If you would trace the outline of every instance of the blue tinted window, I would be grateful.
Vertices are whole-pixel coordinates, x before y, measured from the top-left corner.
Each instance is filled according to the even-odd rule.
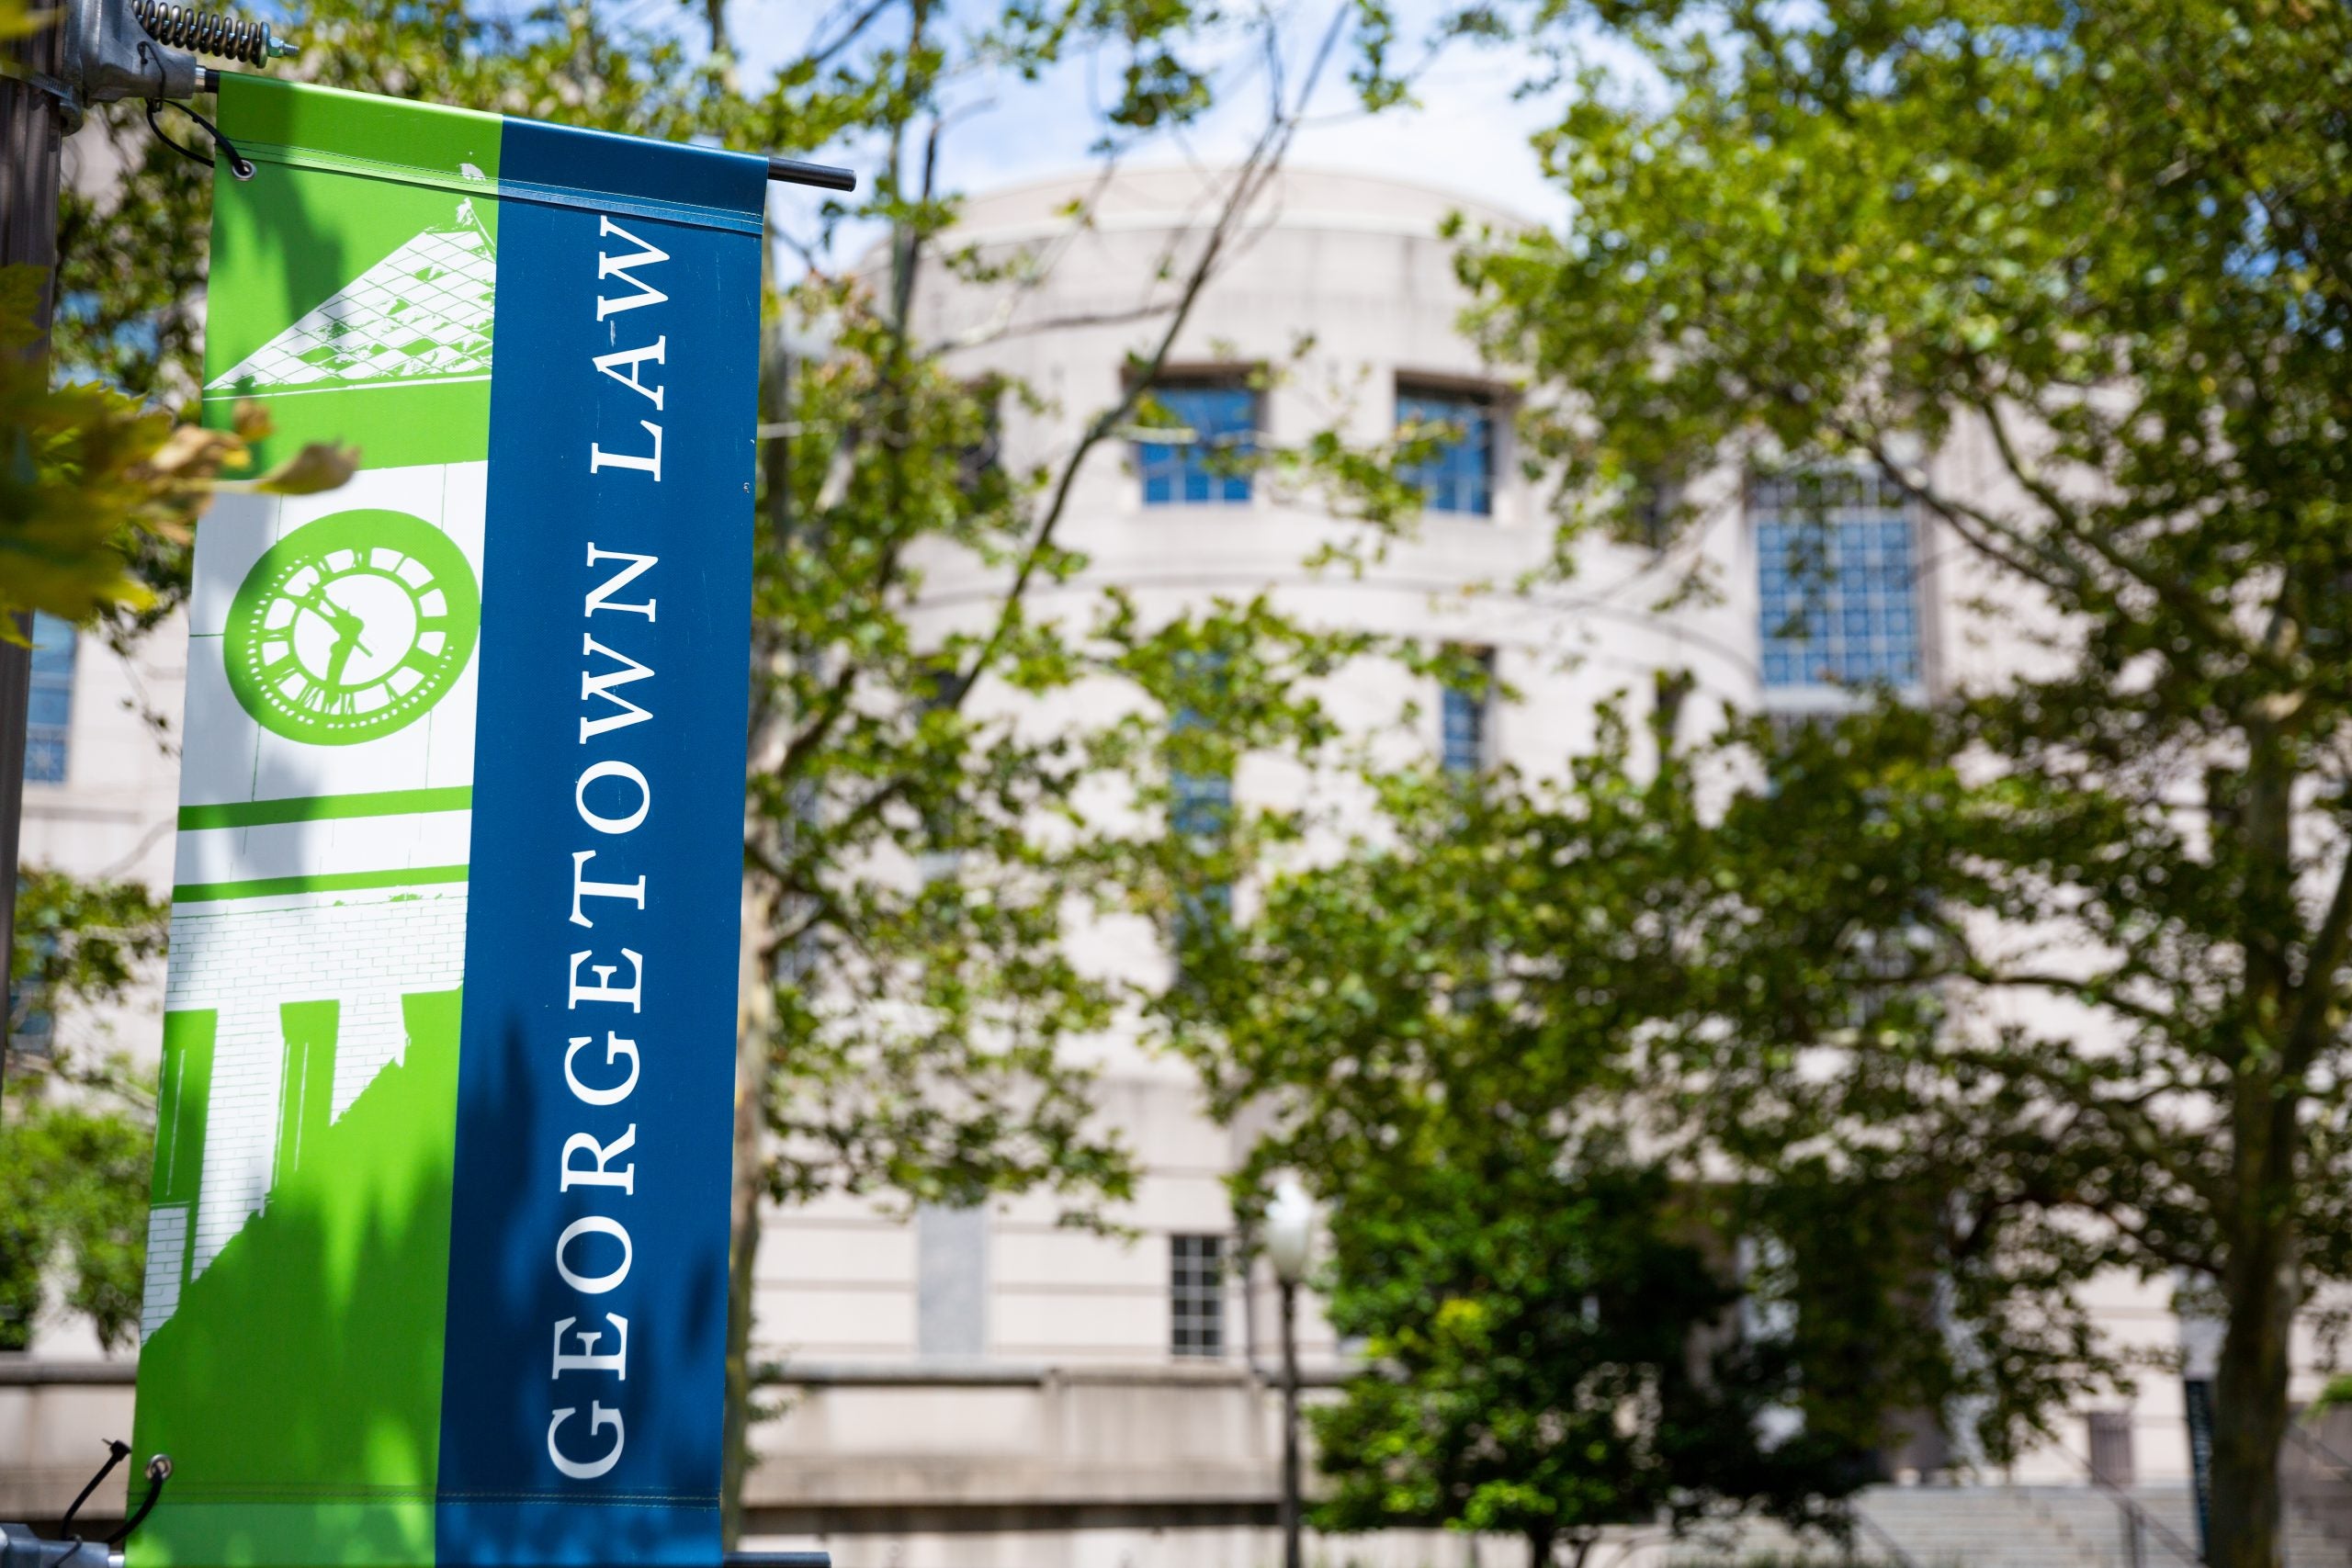
[[[1187,840],[1194,852],[1204,855],[1216,853],[1233,819],[1232,783],[1229,774],[1195,774],[1178,772],[1171,776],[1170,830]],[[1231,886],[1222,882],[1206,882],[1179,889],[1177,916],[1181,940],[1195,939],[1212,933],[1231,913]]]
[[[69,622],[46,614],[36,614],[34,620],[25,777],[28,782],[63,783],[67,775],[73,689],[77,643],[75,629]]]
[[[1920,680],[1920,654],[1911,518],[1900,494],[1871,476],[1829,473],[1759,482],[1754,493],[1763,681],[1767,688],[1915,684]]]
[[[1429,510],[1481,516],[1491,515],[1494,446],[1492,412],[1486,400],[1474,395],[1399,391],[1396,407],[1397,427],[1419,426],[1421,438],[1437,441],[1439,448],[1428,461],[1400,470],[1406,480],[1419,487]]]
[[[1449,772],[1459,773],[1476,773],[1486,765],[1487,742],[1487,727],[1490,685],[1484,682],[1476,687],[1464,688],[1447,683],[1442,690],[1441,731],[1442,766]],[[1493,656],[1489,651],[1475,656],[1490,683]]]
[[[8,1044],[10,1049],[28,1055],[45,1057],[53,1054],[54,1018],[49,1007],[49,987],[40,978],[58,954],[59,942],[53,931],[36,930],[19,936],[32,951],[32,973],[18,981],[12,999],[16,1010]],[[22,878],[17,891],[22,898]]]
[[[1231,777],[1222,774],[1195,774],[1178,773],[1171,777],[1170,829],[1205,848],[1228,828],[1232,812]]]
[[[1169,827],[1196,854],[1207,856],[1219,851],[1234,818],[1232,775],[1226,771],[1193,773],[1179,768],[1171,770]],[[1204,882],[1178,890],[1179,942],[1208,934],[1230,917],[1231,887],[1221,882]],[[1225,683],[1223,654],[1194,652],[1179,656],[1188,674],[1195,675],[1222,689]],[[1202,712],[1187,704],[1170,714],[1171,731],[1202,729],[1209,721]]]
[[[1252,495],[1248,460],[1254,452],[1258,420],[1258,394],[1239,385],[1194,385],[1156,388],[1150,395],[1159,412],[1190,438],[1138,442],[1136,457],[1146,505],[1247,503]]]

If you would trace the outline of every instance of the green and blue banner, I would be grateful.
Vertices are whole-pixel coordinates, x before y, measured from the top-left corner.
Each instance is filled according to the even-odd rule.
[[[326,439],[361,448],[352,482],[318,496],[227,498],[199,529],[192,598],[184,769],[135,1449],[175,1462],[164,1502],[130,1541],[132,1565],[718,1563],[730,1148],[763,160],[229,74],[220,86],[220,127],[258,172],[216,182],[204,408],[220,423],[250,400],[269,412],[275,450]]]

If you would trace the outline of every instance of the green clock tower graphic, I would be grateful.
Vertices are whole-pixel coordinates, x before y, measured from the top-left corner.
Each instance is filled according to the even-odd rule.
[[[464,552],[442,531],[411,514],[384,509],[354,509],[310,522],[275,543],[252,568],[233,596],[225,631],[224,654],[228,680],[240,704],[266,728],[293,740],[320,745],[351,744],[390,735],[428,712],[456,683],[479,640],[480,591]]]

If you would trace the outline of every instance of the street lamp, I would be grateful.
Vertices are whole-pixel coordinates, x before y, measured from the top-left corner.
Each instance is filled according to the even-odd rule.
[[[1283,1538],[1283,1568],[1302,1568],[1298,1425],[1298,1375],[1295,1332],[1295,1293],[1310,1265],[1317,1214],[1315,1201],[1293,1175],[1279,1178],[1265,1219],[1266,1249],[1279,1285],[1283,1382],[1283,1451],[1279,1517]]]

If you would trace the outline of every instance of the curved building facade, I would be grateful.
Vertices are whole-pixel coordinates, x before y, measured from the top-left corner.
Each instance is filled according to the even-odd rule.
[[[1871,682],[1926,696],[1958,674],[1988,675],[2026,656],[1969,626],[1962,605],[1985,588],[1964,556],[1887,488],[1855,475],[1832,512],[1834,573],[1811,579],[1792,561],[1797,498],[1725,472],[1686,492],[1702,524],[1669,557],[1641,543],[1583,542],[1566,574],[1546,573],[1559,537],[1544,485],[1523,475],[1510,419],[1522,393],[1465,339],[1448,215],[1505,231],[1527,221],[1408,181],[1295,170],[1277,176],[1231,227],[1227,255],[1167,354],[1155,395],[1193,439],[1132,427],[1095,448],[1078,476],[1059,536],[1088,565],[1037,602],[1078,616],[1114,584],[1150,619],[1262,592],[1307,623],[1458,648],[1487,658],[1512,700],[1474,705],[1384,661],[1350,668],[1325,694],[1337,713],[1369,730],[1413,712],[1396,740],[1458,766],[1554,773],[1592,742],[1595,704],[1622,694],[1639,714],[1660,671],[1691,676],[1686,727],[1727,709],[1795,716],[1836,708]],[[1058,1231],[1042,1204],[891,1222],[846,1203],[777,1217],[763,1250],[760,1339],[810,1379],[792,1414],[764,1432],[752,1519],[778,1541],[823,1539],[847,1563],[1149,1565],[1271,1562],[1275,1469],[1273,1291],[1262,1269],[1238,1279],[1226,1182],[1249,1141],[1204,1116],[1188,1069],[1117,1038],[1101,1043],[1102,1102],[1146,1168],[1125,1243]],[[1009,463],[1058,463],[1166,332],[1169,304],[1227,196],[1228,173],[1171,168],[1035,182],[970,200],[956,239],[1020,286],[963,284],[933,266],[917,292],[917,328],[967,374],[1017,378],[1046,401],[1043,415],[1007,408],[1001,441]],[[2115,1562],[2130,1527],[2110,1495],[2086,1484],[2087,1461],[2132,1488],[2155,1522],[2189,1540],[2188,1436],[2179,1379],[2154,1375],[2062,1423],[2061,1439],[1995,1485],[1894,1485],[1871,1493],[1864,1509],[1920,1561],[2008,1562],[1978,1550],[2043,1551],[2033,1562]],[[1219,444],[1295,446],[1325,429],[1370,445],[1415,420],[1463,432],[1423,474],[1430,508],[1363,571],[1308,570],[1310,556],[1368,537],[1314,491],[1205,457]],[[2108,1333],[2135,1354],[2171,1355],[2188,1341],[2163,1281],[2102,1280],[2091,1302]],[[1324,1542],[1317,1555],[1370,1565],[1519,1560],[1520,1545],[1403,1533]],[[938,631],[986,614],[1001,584],[960,558],[929,563],[921,617]],[[1089,957],[1148,980],[1166,964],[1150,932],[1088,931]],[[1926,458],[1954,482],[1990,494],[2000,478],[1964,437]],[[1334,1378],[1346,1358],[1309,1311],[1301,1351],[1312,1377]],[[1931,1481],[1953,1456],[1930,1437],[1891,1459],[1900,1479]],[[1238,770],[1238,795],[1297,790],[1296,771],[1270,761]],[[2343,1562],[2346,1551],[2301,1513],[2294,1562]],[[1788,1545],[1757,1529],[1743,1551]],[[1696,571],[1707,592],[1673,594]],[[1656,1544],[1626,1561],[1664,1562]]]

